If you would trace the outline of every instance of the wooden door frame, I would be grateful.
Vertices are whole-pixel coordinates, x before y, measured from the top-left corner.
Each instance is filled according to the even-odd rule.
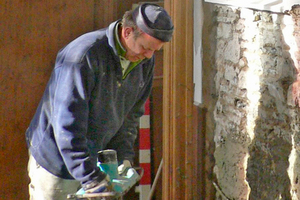
[[[163,195],[163,199],[170,200],[181,199],[194,199],[197,195],[197,182],[196,178],[197,158],[197,140],[195,140],[195,135],[196,131],[193,122],[193,113],[195,110],[195,106],[193,106],[193,91],[194,93],[193,81],[193,0],[164,0],[164,6],[170,15],[173,21],[175,29],[172,41],[164,46],[164,62],[163,85],[163,158],[163,181],[162,185]]]

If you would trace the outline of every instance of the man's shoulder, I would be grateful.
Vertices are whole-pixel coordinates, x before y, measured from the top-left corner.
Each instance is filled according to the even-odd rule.
[[[59,56],[63,56],[65,61],[76,63],[80,63],[88,51],[92,48],[99,43],[107,44],[107,42],[106,29],[102,29],[100,30],[99,30],[83,34],[71,42],[65,47],[60,51]]]

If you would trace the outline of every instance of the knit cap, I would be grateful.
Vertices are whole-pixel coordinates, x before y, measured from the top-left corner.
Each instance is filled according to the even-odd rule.
[[[174,27],[171,18],[167,12],[166,13],[165,9],[155,4],[147,3],[145,3],[140,5],[134,10],[132,15],[134,20],[138,27],[139,28],[144,32],[151,36],[160,40],[164,42],[168,42],[171,40],[173,33]]]

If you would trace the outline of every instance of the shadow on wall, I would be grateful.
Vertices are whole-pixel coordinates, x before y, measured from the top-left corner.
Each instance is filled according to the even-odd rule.
[[[292,142],[293,130],[291,125],[295,120],[289,113],[294,109],[288,103],[288,93],[289,87],[293,82],[294,73],[292,60],[289,53],[289,46],[284,42],[285,38],[291,36],[284,35],[281,28],[285,24],[284,19],[287,16],[281,15],[271,15],[270,13],[260,12],[258,15],[260,19],[258,24],[260,28],[257,40],[259,40],[260,55],[259,60],[262,72],[260,76],[259,89],[260,95],[257,118],[255,122],[254,137],[249,148],[249,157],[247,171],[247,180],[251,189],[249,199],[292,199],[290,191],[291,185],[288,169],[290,166],[289,159],[293,146]]]

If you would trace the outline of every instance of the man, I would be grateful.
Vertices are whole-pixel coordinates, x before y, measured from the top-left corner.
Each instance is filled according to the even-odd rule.
[[[130,166],[134,156],[133,146],[137,133],[138,122],[144,111],[143,106],[151,91],[154,66],[154,52],[162,48],[163,44],[171,40],[173,32],[173,25],[170,17],[164,9],[154,4],[143,4],[135,9],[124,14],[123,19],[110,24],[107,28],[85,34],[75,40],[59,51],[53,71],[35,115],[26,133],[26,139],[30,153],[29,164],[29,175],[31,182],[29,186],[30,198],[36,200],[55,200],[66,199],[67,194],[74,193],[81,187],[88,193],[102,192],[109,188],[109,177],[96,166],[97,158],[97,152],[104,149],[116,149],[119,163]]]

